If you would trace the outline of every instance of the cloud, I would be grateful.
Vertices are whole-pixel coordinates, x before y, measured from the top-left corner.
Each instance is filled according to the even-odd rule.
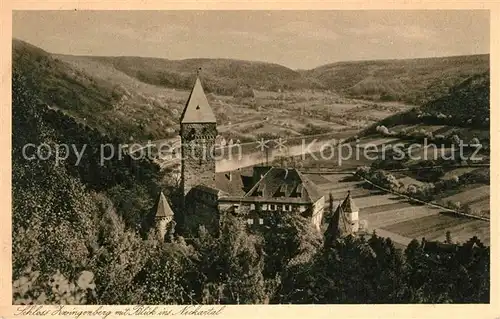
[[[417,25],[387,25],[375,23],[372,23],[367,26],[363,27],[350,28],[346,30],[352,34],[359,36],[371,36],[372,40],[374,36],[385,37],[413,39],[431,39],[437,35],[436,31]]]
[[[223,32],[226,35],[240,39],[244,38],[245,39],[256,40],[264,42],[272,40],[272,38],[268,35],[256,32],[249,31],[235,30],[230,30]]]
[[[319,40],[335,40],[339,38],[338,34],[332,30],[316,25],[312,23],[299,21],[294,21],[280,26],[270,31],[277,36],[294,36],[308,39]]]
[[[139,40],[152,43],[162,43],[165,41],[165,37],[174,36],[178,36],[185,33],[189,31],[189,27],[185,26],[173,24],[167,24],[162,26],[154,25],[148,26],[141,28],[137,28],[136,26],[128,25],[127,26],[121,25],[109,25],[104,28],[98,28],[101,30],[113,35],[117,35],[132,40]]]

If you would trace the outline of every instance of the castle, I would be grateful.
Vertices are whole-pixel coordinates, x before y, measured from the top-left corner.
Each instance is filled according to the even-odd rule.
[[[246,220],[248,225],[265,225],[268,218],[277,212],[284,213],[298,213],[310,220],[316,229],[320,232],[324,215],[325,199],[314,183],[298,170],[294,168],[259,166],[228,172],[216,173],[216,157],[212,155],[218,133],[216,119],[203,89],[200,79],[197,77],[182,114],[180,121],[181,153],[181,187],[183,195],[183,215],[177,218],[182,219],[183,229],[197,229],[202,225],[210,231],[218,232],[221,214],[230,212]],[[328,231],[338,237],[344,234],[357,232],[359,227],[358,211],[349,193],[343,203],[338,206],[336,211],[331,213]],[[167,232],[173,233],[174,215],[164,195],[161,193],[158,200],[155,223],[158,232],[163,239]],[[334,208],[330,201],[330,211]]]

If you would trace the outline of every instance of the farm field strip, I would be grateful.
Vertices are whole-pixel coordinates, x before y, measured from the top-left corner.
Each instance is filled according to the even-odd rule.
[[[476,225],[472,224],[467,224],[462,226],[464,227],[457,229],[451,229],[450,231],[452,238],[452,240],[460,242],[465,242],[474,236],[477,236],[485,245],[490,245],[490,229],[489,225],[484,225],[484,223],[481,225]],[[442,235],[439,237],[435,237],[435,240],[443,241],[446,237],[446,235]]]
[[[445,198],[441,199],[442,202],[452,201],[453,202],[460,202],[462,205],[466,203],[472,202],[478,200],[483,199],[490,196],[490,186],[488,185],[483,185],[483,186],[471,189]]]
[[[353,189],[362,189],[358,187],[359,182],[344,182],[346,183],[342,183],[332,184],[332,183],[317,185],[319,190],[325,191],[332,190],[341,190],[346,189],[344,190]]]
[[[463,217],[449,215],[443,214],[438,214],[433,216],[423,216],[419,218],[413,220],[396,223],[384,228],[390,231],[396,231],[401,234],[407,237],[414,238],[418,236],[421,237],[431,233],[438,232],[444,232],[451,227],[465,224],[471,221],[471,219]]]
[[[368,221],[369,225],[372,225],[372,227],[379,227],[399,234],[403,236],[410,237],[408,233],[401,232],[399,228],[395,228],[389,227],[394,224],[399,224],[404,222],[411,223],[417,223],[416,220],[427,217],[432,217],[438,214],[438,210],[430,210],[423,207],[418,207],[421,209],[416,209],[408,208],[404,208],[397,210],[391,211],[387,211],[366,215],[360,213],[360,218],[362,217]]]
[[[340,197],[344,198],[350,190],[350,192],[352,197],[356,198],[360,197],[358,198],[364,197],[370,194],[370,192],[366,190],[362,189],[344,188],[340,189],[324,189],[320,190],[323,194],[328,195],[330,194],[328,193],[332,193],[333,197],[336,198],[340,196]]]
[[[363,148],[367,146],[367,145],[374,146],[378,146],[388,144],[392,144],[401,140],[397,138],[382,138],[374,139],[370,138],[368,139],[362,139],[358,145],[357,143],[358,146]]]
[[[344,180],[346,178],[352,177],[352,175],[350,174],[332,174],[330,175],[322,175],[323,177],[333,183],[347,184],[352,185],[359,184],[359,181],[345,182],[341,181]]]
[[[363,208],[362,214],[370,214],[387,211],[391,211],[403,208],[415,207],[413,205],[407,202],[401,201],[397,202],[387,204],[368,207]]]
[[[462,168],[457,168],[447,172],[444,175],[441,179],[448,180],[446,179],[451,179],[452,177],[457,176],[459,177],[464,174],[469,173],[477,169],[477,167],[460,167]]]
[[[320,191],[327,197],[330,191],[336,201],[343,199],[349,189],[360,211],[360,220],[366,220],[367,228],[371,231],[375,230],[379,236],[388,237],[401,245],[406,245],[414,238],[420,239],[424,237],[430,240],[444,240],[446,231],[450,231],[454,240],[465,241],[477,235],[485,244],[489,244],[490,237],[489,230],[489,222],[441,213],[441,209],[433,207],[410,204],[406,199],[400,198],[393,194],[376,194],[370,190],[356,187],[361,182],[341,182],[351,174],[337,174],[325,175],[314,179],[322,182],[318,186]],[[469,194],[469,200],[476,200],[471,206],[476,205],[483,208],[489,208],[489,186],[485,185],[452,196],[465,198],[464,194]],[[339,203],[335,203],[335,209]]]
[[[416,128],[419,125],[415,125],[401,124],[396,126],[390,127],[390,130],[396,132],[400,133],[403,129],[409,131],[410,131]]]
[[[368,207],[384,205],[388,204],[392,204],[397,202],[400,200],[395,199],[395,196],[391,194],[384,194],[382,195],[376,195],[369,197],[360,198],[355,201],[356,205],[360,210],[365,208]]]
[[[411,151],[410,159],[408,163],[418,162],[422,160],[437,160],[441,158],[446,158],[452,155],[452,149],[448,147],[441,147],[440,145],[434,146],[429,145],[426,147],[422,146],[413,148]],[[457,147],[455,150],[455,156],[459,156]]]
[[[467,240],[474,236],[478,236],[482,241],[490,238],[489,234],[490,226],[487,222],[480,220],[472,220],[472,219],[465,222],[448,228],[443,232],[442,230],[436,231],[431,232],[423,234],[427,239],[437,240],[444,239],[446,231],[450,231],[452,238],[462,237],[466,237],[465,240]]]
[[[393,232],[390,232],[386,230],[379,228],[374,228],[369,225],[368,226],[368,233],[372,233],[374,230],[378,236],[386,238],[390,238],[393,241],[402,246],[401,249],[405,249],[411,241],[412,239],[403,236]]]
[[[305,174],[306,177],[314,183],[320,188],[321,188],[321,184],[326,184],[331,182],[330,180],[326,178],[322,175],[314,174]]]
[[[471,204],[470,205],[471,208],[476,210],[483,211],[490,211],[490,200],[489,195],[488,197],[479,201],[475,202]]]

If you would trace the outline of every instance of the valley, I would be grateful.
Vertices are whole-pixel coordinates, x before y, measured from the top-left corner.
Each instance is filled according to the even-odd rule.
[[[488,222],[468,219],[443,213],[438,209],[411,204],[390,194],[381,195],[360,187],[359,182],[339,182],[344,175],[321,175],[321,170],[351,173],[362,165],[388,171],[409,167],[410,171],[393,173],[401,190],[410,187],[427,187],[428,183],[484,175],[484,170],[464,164],[444,170],[436,180],[418,174],[421,159],[399,162],[368,159],[364,156],[348,156],[344,159],[340,148],[332,148],[338,154],[326,154],[321,148],[326,144],[334,145],[344,139],[351,148],[363,151],[368,148],[401,143],[407,148],[410,141],[418,141],[422,136],[445,141],[455,135],[466,141],[476,138],[486,145],[481,163],[489,163],[489,129],[474,124],[461,126],[462,117],[474,118],[460,102],[482,94],[482,79],[459,85],[464,79],[487,70],[488,56],[453,57],[416,60],[339,63],[299,72],[276,65],[248,61],[206,59],[178,61],[142,58],[73,56],[52,54],[18,40],[14,40],[14,59],[19,71],[38,81],[34,90],[50,108],[60,111],[82,125],[90,127],[124,143],[143,145],[150,140],[156,146],[169,142],[178,154],[178,120],[188,96],[195,67],[201,65],[207,97],[218,121],[219,142],[241,145],[241,151],[236,157],[218,159],[216,171],[225,172],[264,163],[280,166],[296,167],[306,173],[316,171],[311,177],[326,196],[331,191],[335,198],[341,198],[348,188],[352,190],[370,230],[377,230],[403,245],[413,238],[441,239],[448,228],[459,241],[478,233],[485,242],[489,242]],[[457,186],[430,199],[441,205],[458,209],[465,205],[476,215],[489,216],[489,172],[487,177]],[[165,175],[179,175],[179,160],[156,160]],[[267,150],[259,149],[258,140],[270,141]],[[413,151],[413,155],[423,154],[421,149]],[[456,105],[454,109],[445,109],[450,103]],[[453,93],[463,100],[453,100]],[[386,131],[377,130],[382,123]],[[316,141],[313,147],[303,146]]]

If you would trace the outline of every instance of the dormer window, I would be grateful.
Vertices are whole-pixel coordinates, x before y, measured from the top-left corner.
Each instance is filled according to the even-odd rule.
[[[296,198],[297,197],[302,197],[303,190],[303,186],[302,184],[298,184],[295,193]]]
[[[260,184],[255,192],[255,196],[263,196],[264,188],[265,190],[265,185],[261,184]]]
[[[282,184],[279,189],[276,195],[278,196],[276,197],[285,197],[286,195],[287,190],[287,186],[286,184]]]

